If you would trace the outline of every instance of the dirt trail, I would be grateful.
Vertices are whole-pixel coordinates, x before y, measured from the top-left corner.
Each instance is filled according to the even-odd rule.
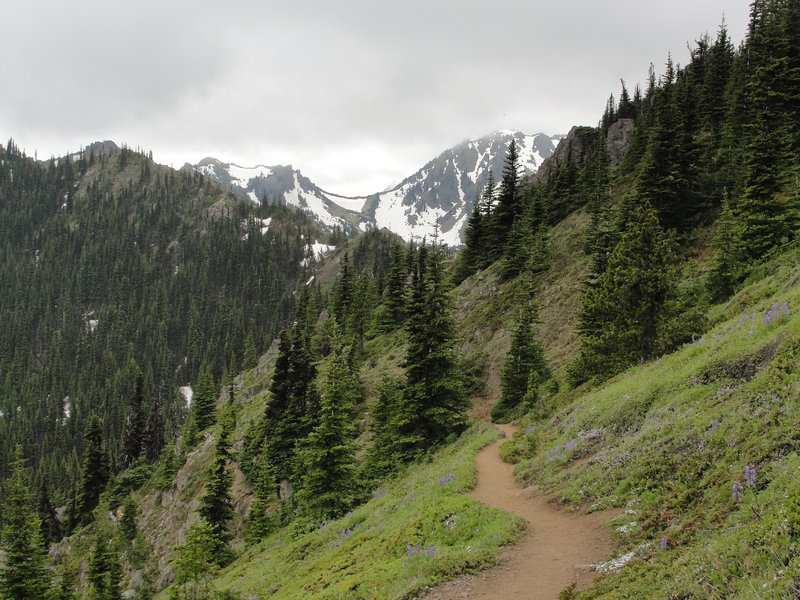
[[[513,478],[513,466],[502,462],[497,451],[504,438],[483,449],[477,456],[478,471],[476,489],[469,495],[487,504],[517,514],[528,521],[531,529],[519,543],[501,550],[499,565],[475,575],[467,575],[439,586],[422,597],[423,600],[433,600],[525,598],[532,600],[557,600],[559,593],[573,581],[577,581],[579,589],[588,586],[595,576],[593,565],[605,559],[612,549],[604,523],[617,514],[613,511],[593,514],[569,513],[549,503],[546,496],[533,495],[533,489],[520,487]],[[512,425],[498,425],[509,436],[515,431]]]

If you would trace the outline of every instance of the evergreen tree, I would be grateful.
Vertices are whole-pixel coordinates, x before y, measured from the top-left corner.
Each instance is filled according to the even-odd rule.
[[[93,413],[89,419],[84,437],[84,456],[81,474],[79,492],[75,500],[74,514],[70,515],[69,524],[71,530],[79,526],[87,524],[91,519],[92,513],[97,506],[101,495],[104,490],[109,477],[109,460],[103,439],[102,423],[97,415]]]
[[[245,342],[244,357],[243,356],[242,370],[247,371],[256,367],[258,362],[257,350],[256,349],[254,337],[252,331],[249,331]]]
[[[206,485],[206,493],[201,499],[201,504],[198,512],[205,522],[209,524],[212,533],[217,543],[213,552],[214,561],[221,566],[229,562],[232,556],[228,545],[232,537],[229,527],[234,514],[231,492],[233,480],[233,475],[229,467],[231,457],[230,450],[233,425],[230,415],[226,414],[219,427],[219,436],[215,445],[214,460],[209,470]]]
[[[214,557],[219,541],[214,534],[210,525],[201,519],[190,526],[184,544],[173,546],[174,557],[172,561],[175,566],[176,576],[176,585],[183,587],[187,599],[197,600],[207,595],[209,581],[217,570],[217,565]],[[201,583],[203,588],[201,593]]]
[[[442,257],[440,247],[428,248],[424,243],[420,248],[412,279],[410,317],[407,323],[408,347],[404,365],[406,369],[406,385],[400,405],[393,419],[397,438],[395,442],[398,456],[405,460],[414,459],[421,451],[444,442],[450,436],[461,432],[466,426],[466,412],[469,402],[464,389],[455,350],[455,326],[451,313],[452,309],[442,275]]]
[[[46,567],[47,553],[41,534],[41,523],[33,508],[33,500],[29,485],[29,477],[22,454],[21,449],[18,445],[15,451],[15,459],[11,466],[11,475],[4,483],[2,508],[3,524],[0,539],[0,547],[4,552],[4,560],[0,568],[0,597],[4,600],[39,600],[47,597],[50,590],[50,577]]]
[[[215,423],[216,419],[216,397],[214,381],[210,365],[206,364],[201,370],[192,398],[193,402],[192,405],[194,420],[199,432],[204,430]]]
[[[368,480],[379,480],[395,470],[399,465],[399,458],[395,453],[395,447],[398,437],[396,417],[399,413],[404,386],[404,382],[401,378],[393,376],[385,376],[379,387],[377,398],[371,407],[369,413],[370,418],[369,427],[372,434],[372,444],[367,451],[364,467],[364,472]]]
[[[88,564],[87,577],[91,587],[90,600],[121,600],[120,584],[122,579],[122,569],[119,559],[113,550],[113,545],[109,544],[107,527],[98,525],[98,530],[94,537],[95,541],[94,548]]]
[[[54,506],[52,505],[47,484],[43,479],[40,483],[37,495],[38,503],[38,513],[41,520],[41,533],[46,545],[62,540],[63,534],[63,529]]]
[[[254,488],[253,499],[250,510],[245,537],[249,543],[257,543],[270,533],[274,525],[274,519],[267,511],[276,497],[275,473],[267,459],[266,452],[262,451],[255,466]]]
[[[132,542],[137,533],[137,526],[136,522],[138,517],[138,506],[130,493],[126,498],[123,507],[122,515],[120,518],[119,525],[120,533],[125,541]]]
[[[710,263],[706,283],[706,290],[712,302],[720,301],[728,297],[733,293],[735,284],[739,277],[739,271],[741,267],[740,259],[737,255],[734,243],[734,238],[736,225],[735,219],[726,193],[723,202],[723,206],[718,222],[719,228],[715,240],[715,253]]]
[[[543,349],[534,332],[533,324],[536,320],[536,308],[533,300],[526,300],[522,305],[518,313],[510,347],[505,360],[501,375],[501,386],[502,392],[501,399],[492,410],[492,420],[507,419],[521,403],[529,387],[536,386],[550,375],[549,370],[544,359]]]
[[[345,514],[355,503],[358,486],[355,465],[355,431],[350,413],[358,396],[359,383],[356,375],[351,369],[345,352],[335,338],[332,357],[321,402],[319,422],[312,432],[301,442],[298,459],[302,475],[302,486],[296,495],[299,516],[308,522],[317,523],[337,518]]]
[[[121,463],[123,469],[130,465],[142,454],[145,429],[147,421],[144,404],[144,375],[138,366],[133,365],[135,383],[129,400],[123,436],[123,452]]]
[[[665,326],[678,327],[674,312],[678,308],[669,301],[676,295],[675,270],[676,258],[672,241],[663,233],[654,210],[646,204],[636,208],[624,234],[612,253],[606,270],[599,278],[596,285],[587,289],[583,297],[578,328],[581,335],[581,352],[571,369],[572,382],[577,383],[596,376],[607,377],[621,371],[629,365],[652,358],[655,354],[669,349],[663,340],[668,338],[673,346],[699,331],[691,331],[698,323],[693,319],[686,319],[686,326],[678,331],[667,332]]]
[[[497,201],[492,213],[491,240],[490,254],[494,260],[502,255],[505,240],[515,223],[522,213],[522,199],[519,188],[519,157],[515,140],[512,137],[505,159],[503,173],[500,183]]]

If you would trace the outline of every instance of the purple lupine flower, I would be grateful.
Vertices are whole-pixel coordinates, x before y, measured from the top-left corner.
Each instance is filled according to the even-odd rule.
[[[779,308],[782,313],[787,317],[789,316],[789,311],[788,302],[784,301]]]
[[[752,326],[748,333],[749,337],[751,337],[752,338],[755,332],[755,328],[756,327]]]
[[[668,539],[666,535],[663,535],[661,539],[660,546],[662,550],[664,550],[668,548]]]
[[[435,556],[436,552],[436,548],[432,545],[428,545],[426,548],[427,557],[432,558]]]
[[[564,445],[564,449],[567,450],[572,451],[575,449],[576,445],[576,440],[572,439]]]
[[[415,554],[415,547],[410,544],[407,544],[407,553],[409,557],[413,557]]]
[[[756,474],[756,470],[755,466],[751,464],[746,467],[744,472],[746,485],[751,488],[755,489],[756,485],[755,482]]]
[[[733,482],[732,491],[733,498],[737,500],[740,504],[743,500],[742,492],[744,488],[738,480]]]
[[[533,434],[536,430],[536,425],[534,424],[535,425],[530,425],[526,427],[525,432],[526,436],[527,435]]]
[[[715,420],[716,421],[712,421],[710,426],[711,428],[711,430],[715,431],[719,429],[719,423]]]

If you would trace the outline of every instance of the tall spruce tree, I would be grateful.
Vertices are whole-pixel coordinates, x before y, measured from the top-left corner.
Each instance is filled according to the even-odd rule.
[[[446,289],[442,271],[442,252],[440,248],[423,244],[419,250],[412,279],[410,317],[407,323],[408,347],[404,364],[406,371],[406,387],[393,420],[397,438],[395,444],[398,456],[405,460],[413,459],[421,452],[446,440],[450,436],[461,432],[466,426],[466,413],[469,403],[463,384],[455,349],[455,328],[450,300]]]
[[[608,261],[608,266],[595,285],[586,289],[582,302],[578,328],[581,336],[581,352],[571,368],[571,380],[576,383],[595,377],[605,378],[619,372],[628,366],[652,358],[656,353],[668,350],[663,341],[668,339],[672,345],[682,342],[697,331],[690,331],[696,324],[695,320],[686,318],[686,328],[679,331],[667,331],[667,327],[678,327],[674,312],[678,308],[670,301],[676,294],[676,257],[672,241],[664,234],[654,210],[647,204],[635,208],[626,229]]]
[[[231,455],[231,436],[233,432],[234,425],[232,413],[228,409],[220,420],[219,435],[216,442],[213,462],[208,473],[205,495],[201,499],[201,504],[198,512],[205,522],[209,524],[211,531],[217,541],[213,553],[215,563],[223,567],[232,557],[229,545],[232,535],[230,531],[230,522],[235,513],[233,507],[231,492],[233,481],[233,475],[230,469]]]
[[[341,346],[334,331],[332,359],[326,379],[325,389],[322,395],[318,424],[300,444],[298,460],[302,477],[302,485],[296,496],[299,517],[310,523],[319,523],[343,516],[356,502],[358,488],[355,464],[355,430],[352,419],[351,411],[358,397],[359,387],[358,376],[352,371],[345,348]]]
[[[202,431],[215,423],[216,419],[216,394],[214,381],[210,365],[206,364],[201,369],[199,377],[193,393],[192,403],[193,415],[198,431]]]
[[[70,516],[68,524],[71,530],[79,526],[89,523],[92,517],[92,513],[97,506],[101,495],[108,481],[110,470],[108,453],[104,444],[102,424],[98,415],[91,413],[84,436],[84,456],[79,487],[79,491],[74,504],[74,512]]]
[[[4,482],[2,506],[3,526],[0,532],[0,547],[4,552],[4,560],[0,570],[0,597],[4,600],[40,600],[47,597],[50,590],[50,576],[46,567],[47,553],[41,534],[41,523],[33,507],[33,498],[30,491],[29,476],[22,454],[20,446],[16,446],[15,459],[11,466],[11,476]]]
[[[549,370],[545,361],[543,348],[534,331],[537,313],[535,300],[526,298],[518,311],[511,343],[501,374],[501,398],[492,410],[492,419],[496,421],[506,419],[513,415],[516,408],[520,406],[530,386],[538,386],[540,382],[549,377]]]
[[[521,217],[523,210],[522,199],[519,188],[519,157],[515,139],[511,139],[505,159],[502,177],[500,182],[497,200],[492,212],[489,254],[494,261],[502,256],[506,239],[517,219]]]

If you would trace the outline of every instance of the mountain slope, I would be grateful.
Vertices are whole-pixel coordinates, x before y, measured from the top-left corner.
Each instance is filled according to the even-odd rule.
[[[249,169],[208,157],[195,165],[185,165],[183,169],[193,169],[219,181],[230,190],[254,202],[283,200],[288,205],[297,207],[312,215],[321,227],[329,230],[337,225],[347,231],[386,228],[408,240],[432,236],[438,219],[440,239],[450,246],[462,245],[467,219],[472,210],[475,195],[483,189],[490,170],[499,178],[510,140],[515,139],[519,151],[521,176],[535,173],[545,158],[551,155],[560,136],[532,135],[503,130],[476,140],[466,141],[444,152],[391,189],[361,197],[346,197],[323,190],[290,166],[256,166]]]

